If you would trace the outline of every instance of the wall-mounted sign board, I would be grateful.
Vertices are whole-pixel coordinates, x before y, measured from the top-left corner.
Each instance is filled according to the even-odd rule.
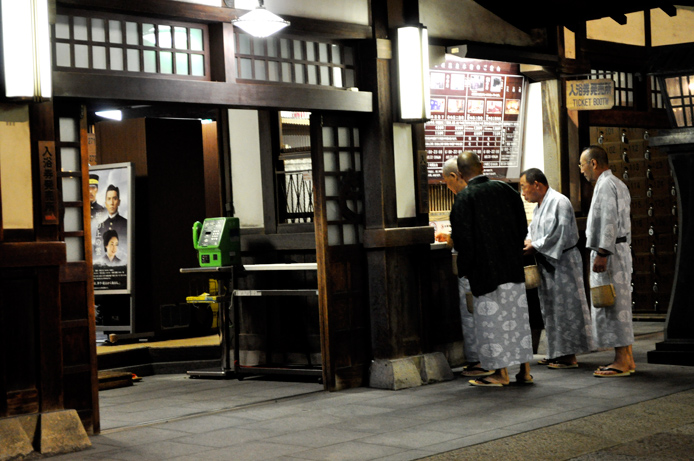
[[[614,105],[614,81],[610,79],[597,79],[593,80],[578,80],[566,82],[566,105],[568,110],[606,110],[611,109]]]
[[[493,178],[500,179],[518,178],[520,172],[524,102],[526,82],[520,73],[518,64],[470,59],[464,59],[448,56],[446,61],[430,70],[431,98],[431,119],[425,125],[425,142],[428,160],[428,177],[430,185],[442,183],[441,171],[445,161],[465,151],[471,151],[477,154],[483,162],[486,174]]]

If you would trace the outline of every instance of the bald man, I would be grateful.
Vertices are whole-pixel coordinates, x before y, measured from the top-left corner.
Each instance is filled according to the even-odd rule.
[[[598,348],[615,348],[615,357],[613,362],[596,370],[594,376],[602,378],[630,376],[635,370],[632,346],[634,340],[632,318],[631,270],[632,272],[630,205],[631,198],[627,186],[618,178],[613,175],[609,167],[607,153],[600,146],[591,146],[583,151],[580,158],[580,170],[587,180],[595,184],[586,226],[586,247],[591,250],[590,286],[594,287],[613,283],[616,293],[616,301],[614,306],[605,308],[592,308],[593,335]]]
[[[473,314],[468,310],[466,293],[470,292],[470,281],[465,277],[459,276],[458,280],[459,296],[459,306],[461,318],[464,346],[465,363],[461,375],[465,377],[481,377],[493,374],[493,372],[481,367],[480,364],[474,318]],[[445,162],[442,171],[442,177],[449,190],[457,196],[467,185],[458,172],[457,161],[457,157],[453,157]],[[449,243],[452,244],[452,240],[449,234]]]
[[[593,347],[591,328],[591,317],[584,286],[582,257],[578,248],[579,233],[572,205],[569,199],[549,186],[546,176],[542,171],[536,168],[531,168],[521,173],[520,182],[522,194],[529,203],[536,203],[524,248],[525,255],[536,255],[541,274],[541,283],[538,289],[539,299],[547,337],[548,349],[548,367],[554,369],[578,368],[577,354],[591,351]]]
[[[454,247],[458,252],[458,275],[468,277],[474,298],[474,319],[480,360],[482,368],[496,371],[491,375],[469,381],[471,385],[486,387],[501,387],[509,384],[508,366],[521,364],[521,372],[515,376],[518,383],[532,384],[528,363],[533,357],[532,340],[527,303],[523,259],[523,250],[527,229],[527,221],[524,207],[520,194],[505,182],[491,180],[483,174],[483,166],[478,156],[471,152],[464,152],[459,155],[457,163],[460,176],[468,185],[457,196],[451,212],[452,236]]]

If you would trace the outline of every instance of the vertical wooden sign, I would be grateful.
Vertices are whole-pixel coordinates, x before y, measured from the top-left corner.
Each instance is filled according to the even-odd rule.
[[[96,140],[96,135],[93,133],[88,133],[87,136],[88,161],[88,165],[98,165],[97,159]]]
[[[45,225],[56,225],[59,223],[58,212],[58,196],[56,166],[56,157],[55,142],[51,141],[38,141],[39,151],[39,163],[41,187],[41,209],[42,223]]]

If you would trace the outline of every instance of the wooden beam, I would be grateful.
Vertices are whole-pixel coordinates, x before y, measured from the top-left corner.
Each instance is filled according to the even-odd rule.
[[[176,79],[143,78],[124,76],[100,75],[72,72],[53,72],[53,90],[55,98],[86,98],[100,100],[151,102],[172,102],[220,106],[232,106],[240,108],[266,108],[308,111],[322,110],[339,111],[372,112],[372,92],[352,91],[320,87],[311,88],[282,84],[233,84],[218,82],[189,81]]]
[[[307,232],[305,233],[279,234],[250,234],[241,236],[242,253],[243,252],[289,251],[316,250],[316,237],[314,232]]]
[[[625,25],[627,22],[627,16],[624,14],[616,14],[609,17],[612,19],[620,25]]]
[[[670,17],[674,17],[677,16],[677,9],[674,4],[670,4],[668,5],[664,5],[660,6],[660,9],[664,12]]]
[[[74,8],[135,16],[142,16],[191,22],[208,23],[224,23],[244,14],[247,10],[209,6],[185,2],[166,0],[121,0],[117,1],[109,0],[57,0],[58,13],[61,7]],[[333,21],[318,20],[294,16],[281,15],[292,24],[276,36],[308,36],[339,40],[344,39],[362,39],[371,38],[372,34],[370,26]]]
[[[424,226],[422,227],[389,228],[385,229],[364,229],[364,248],[382,248],[423,244],[429,244],[434,242],[434,227]]]
[[[470,58],[503,61],[544,66],[556,66],[558,62],[557,53],[545,48],[533,47],[525,47],[456,40],[446,39],[435,39],[430,39],[430,45],[445,47],[447,53],[466,58]]]
[[[0,243],[0,262],[3,267],[26,267],[49,266],[57,266],[66,263],[66,251],[65,242],[28,242]]]
[[[665,109],[658,109],[647,112],[640,111],[626,110],[616,108],[608,111],[587,111],[590,126],[626,126],[640,128],[647,128],[656,129],[670,128],[670,123]]]

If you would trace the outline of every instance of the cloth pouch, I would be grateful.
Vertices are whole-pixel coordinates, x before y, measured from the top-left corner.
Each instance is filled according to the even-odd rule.
[[[616,301],[616,293],[613,282],[611,284],[610,276],[607,271],[604,276],[600,277],[601,279],[598,286],[591,286],[591,297],[592,303],[595,308],[605,308],[614,306]]]
[[[524,267],[525,275],[525,281],[526,289],[531,289],[538,288],[540,284],[541,280],[539,268],[536,260],[534,265],[528,265]]]

